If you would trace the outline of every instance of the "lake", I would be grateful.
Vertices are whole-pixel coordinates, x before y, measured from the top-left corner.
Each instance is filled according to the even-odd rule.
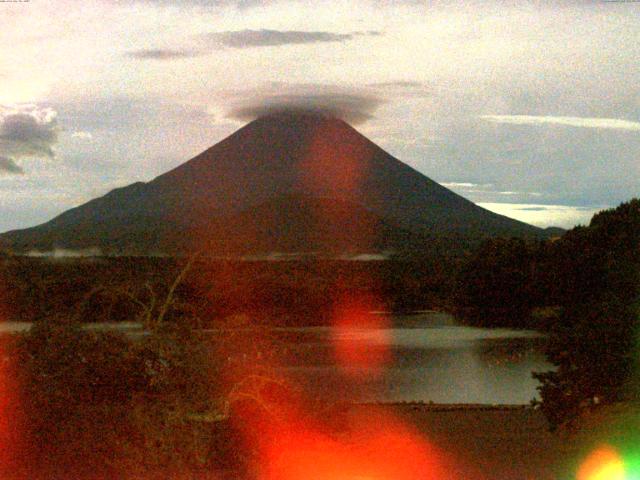
[[[528,404],[537,394],[537,382],[532,378],[531,371],[546,371],[552,368],[543,355],[545,338],[536,332],[461,326],[450,315],[428,312],[417,314],[392,317],[394,328],[370,330],[360,329],[337,332],[330,327],[284,328],[277,330],[283,342],[290,343],[291,348],[282,370],[307,390],[312,395],[335,401],[416,401],[442,403],[509,404]],[[334,353],[341,341],[364,352],[384,348],[389,352],[383,368],[355,367],[340,367]]]
[[[282,372],[306,389],[310,395],[333,401],[415,401],[441,403],[509,404],[528,404],[537,394],[537,382],[531,376],[531,371],[546,371],[551,369],[543,353],[545,338],[536,332],[516,330],[479,328],[462,326],[450,315],[433,312],[424,312],[415,314],[391,317],[394,328],[376,329],[352,329],[339,331],[331,327],[278,328],[274,330],[288,353],[283,357]],[[336,347],[345,346],[365,355],[382,351],[386,353],[384,364],[374,368],[365,365],[341,367],[336,360]],[[88,324],[86,328],[103,330],[114,329],[137,335],[142,333],[140,323]],[[27,323],[0,322],[0,333],[26,331],[31,325]]]

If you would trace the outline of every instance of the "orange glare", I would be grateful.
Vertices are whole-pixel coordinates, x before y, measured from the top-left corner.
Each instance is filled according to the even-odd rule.
[[[605,445],[595,450],[587,457],[578,470],[577,480],[625,480],[625,470],[623,460],[614,449]]]
[[[376,432],[356,426],[347,434],[334,438],[309,428],[293,429],[275,436],[268,448],[261,480],[419,480],[445,480],[453,477],[447,474],[441,455],[425,441],[407,431],[403,425],[382,419],[375,419],[382,422]]]
[[[337,364],[347,373],[356,376],[358,372],[364,372],[370,375],[379,375],[391,357],[388,334],[388,319],[386,315],[370,314],[376,308],[374,303],[366,298],[354,301],[350,299],[341,303],[335,311],[333,322],[333,343]]]

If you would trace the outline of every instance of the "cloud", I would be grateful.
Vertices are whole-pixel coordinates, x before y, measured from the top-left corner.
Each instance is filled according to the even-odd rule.
[[[264,0],[182,0],[180,3],[180,7],[215,7],[215,8],[231,6],[240,9],[248,8],[266,4]],[[130,4],[153,4],[161,6],[175,7],[176,5],[175,0],[109,0],[109,3]]]
[[[245,30],[217,32],[207,34],[208,39],[217,44],[227,47],[241,49],[258,47],[281,46],[286,45],[320,43],[335,42],[343,42],[351,40],[358,36],[366,35],[370,36],[375,35],[379,35],[382,33],[376,31],[343,33],[343,34],[324,31],[271,30],[269,29],[253,30],[245,29]]]
[[[21,167],[16,163],[16,159],[29,158],[45,158],[52,159],[56,157],[53,147],[58,141],[58,128],[56,118],[56,112],[47,108],[39,108],[33,105],[25,105],[14,107],[0,106],[0,170],[12,173],[22,173]]]
[[[582,128],[603,129],[610,129],[636,131],[640,131],[640,122],[637,122],[613,118],[598,118],[580,117],[558,116],[543,116],[521,115],[483,115],[479,118],[495,123],[521,125],[535,125],[550,124]]]
[[[544,197],[542,193],[534,191],[517,190],[498,190],[494,184],[490,183],[456,182],[438,182],[443,186],[457,192],[465,196],[469,195],[473,195],[476,201],[483,201],[489,203],[494,200],[500,201],[501,197],[512,197],[512,200],[516,201],[520,200],[525,201],[531,197]]]
[[[502,215],[541,227],[558,226],[565,228],[570,228],[579,224],[588,224],[592,216],[603,208],[570,206],[564,205],[552,205],[486,202],[481,202],[477,204],[486,209]]]
[[[481,185],[473,183],[467,182],[442,182],[441,185],[446,187],[449,188],[471,188],[480,187]]]
[[[422,82],[415,81],[409,80],[397,80],[393,81],[389,81],[370,83],[369,86],[376,88],[421,88],[426,85]]]
[[[93,135],[89,132],[85,131],[74,131],[71,136],[74,138],[89,140],[93,139]]]
[[[354,91],[350,91],[322,86],[304,85],[306,86],[289,87],[290,93],[274,94],[268,91],[255,93],[251,99],[239,101],[228,113],[228,118],[244,121],[250,121],[256,118],[272,114],[287,113],[314,113],[332,117],[336,117],[353,124],[362,123],[371,118],[373,113],[384,101],[379,97]]]
[[[0,173],[20,174],[24,173],[23,169],[12,160],[12,159],[0,156]]]
[[[433,85],[422,82],[410,80],[395,80],[393,81],[389,81],[369,83],[367,87],[373,90],[388,96],[397,97],[403,97],[428,98],[434,95],[434,93],[437,89]]]
[[[245,30],[213,32],[200,36],[200,40],[204,39],[205,44],[186,48],[146,48],[128,51],[125,56],[140,60],[172,61],[173,60],[198,57],[210,54],[215,49],[223,48],[246,49],[260,47],[274,47],[292,45],[335,42],[339,43],[349,41],[362,36],[379,36],[383,33],[379,31],[359,31],[347,33],[336,33],[325,31],[270,30],[266,29],[255,30],[245,29]]]
[[[144,60],[169,60],[198,57],[207,53],[205,52],[197,50],[183,49],[163,49],[158,48],[154,49],[142,49],[130,51],[126,53],[126,56],[137,59]]]

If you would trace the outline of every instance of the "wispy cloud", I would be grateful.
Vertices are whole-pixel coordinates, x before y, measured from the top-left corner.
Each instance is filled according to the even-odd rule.
[[[187,58],[191,58],[204,55],[209,52],[195,49],[170,49],[155,48],[151,49],[143,49],[133,50],[126,53],[126,56],[136,59],[147,60],[171,60]]]
[[[207,34],[207,38],[215,44],[218,44],[226,47],[243,49],[248,48],[278,46],[288,45],[350,41],[356,37],[364,35],[380,35],[380,32],[373,31],[367,32],[336,33],[325,31],[272,30],[268,29],[253,30],[246,29],[244,30],[216,32]]]
[[[517,191],[499,191],[501,192],[496,192],[497,194],[502,195],[512,196],[513,195],[521,195],[535,197],[539,197],[543,196],[543,194],[539,192]]]
[[[220,48],[245,49],[264,47],[276,47],[292,45],[323,43],[340,43],[350,41],[358,37],[369,36],[379,36],[383,33],[379,31],[358,31],[346,33],[337,33],[326,31],[308,31],[261,29],[257,30],[245,29],[243,30],[212,32],[202,35],[195,39],[191,47],[171,48],[145,48],[128,51],[124,55],[133,59],[144,60],[168,61],[198,57],[207,55]]]
[[[420,82],[411,80],[398,80],[394,81],[390,81],[370,83],[369,86],[376,88],[421,88],[425,86],[424,82]]]
[[[538,125],[549,124],[582,128],[603,129],[610,129],[636,131],[640,131],[640,122],[631,121],[622,119],[610,118],[574,117],[566,116],[543,116],[521,115],[483,115],[479,118],[495,123],[521,125]]]
[[[448,188],[474,188],[482,186],[480,185],[475,183],[465,182],[443,182],[440,184]]]
[[[435,90],[433,85],[422,82],[411,80],[395,80],[393,81],[377,82],[369,83],[367,87],[376,91],[382,93],[395,97],[399,96],[408,97],[427,98],[433,96]]]
[[[77,138],[87,140],[92,140],[93,136],[90,132],[86,131],[74,131],[71,136],[74,138]]]

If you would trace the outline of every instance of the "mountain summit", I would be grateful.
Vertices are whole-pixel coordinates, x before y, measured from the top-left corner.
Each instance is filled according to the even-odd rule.
[[[147,183],[140,182],[118,189],[70,210],[41,225],[0,235],[0,243],[15,251],[98,248],[105,254],[177,254],[197,250],[215,255],[242,254],[264,254],[272,252],[376,252],[406,250],[437,238],[483,238],[493,236],[543,236],[542,230],[485,210],[438,184],[387,153],[342,120],[315,113],[292,112],[274,114],[258,118],[189,161]]]

